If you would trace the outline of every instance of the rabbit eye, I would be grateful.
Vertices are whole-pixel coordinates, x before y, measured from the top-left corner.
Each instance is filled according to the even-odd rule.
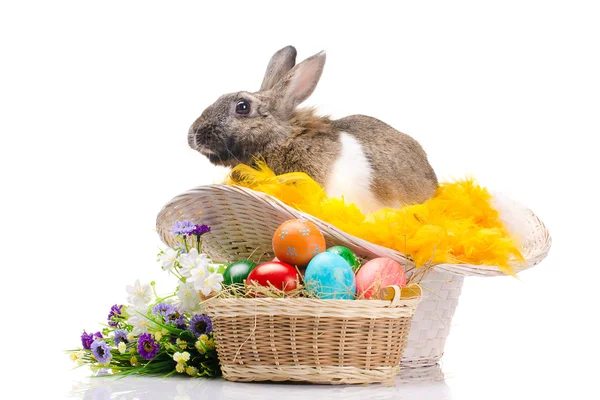
[[[250,104],[248,101],[244,100],[241,100],[237,102],[235,111],[236,111],[237,114],[241,114],[246,115],[244,114],[249,114],[250,110]]]

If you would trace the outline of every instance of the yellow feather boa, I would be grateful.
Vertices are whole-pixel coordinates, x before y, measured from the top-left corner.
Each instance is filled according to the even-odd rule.
[[[277,175],[264,163],[258,161],[256,169],[246,165],[239,165],[232,170],[226,182],[266,193],[277,198],[287,205],[323,220],[350,234],[376,244],[391,248],[411,256],[417,266],[447,263],[454,264],[468,264],[497,266],[506,274],[515,275],[509,263],[524,260],[515,239],[511,237],[499,218],[499,214],[491,205],[491,196],[488,191],[475,183],[472,178],[453,182],[441,183],[434,197],[424,203],[396,209],[387,208],[365,215],[353,204],[346,204],[343,199],[328,197],[318,183],[304,173],[299,172]]]

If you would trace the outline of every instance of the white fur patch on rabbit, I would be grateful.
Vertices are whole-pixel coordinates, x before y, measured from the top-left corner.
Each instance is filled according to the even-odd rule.
[[[367,159],[360,143],[352,136],[345,132],[340,132],[339,137],[341,148],[340,155],[334,163],[332,167],[331,172],[325,187],[325,191],[329,197],[344,197],[347,203],[353,203],[357,206],[364,212],[371,212],[377,210],[383,206],[376,198],[371,191],[371,179],[373,170]]]

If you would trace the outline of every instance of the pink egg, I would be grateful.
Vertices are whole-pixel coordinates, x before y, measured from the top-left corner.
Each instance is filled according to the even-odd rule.
[[[403,288],[406,284],[406,276],[404,270],[400,264],[392,259],[383,257],[373,259],[363,265],[358,271],[356,275],[356,280],[357,296],[369,299],[373,298],[378,300],[380,290],[390,285],[396,285]]]

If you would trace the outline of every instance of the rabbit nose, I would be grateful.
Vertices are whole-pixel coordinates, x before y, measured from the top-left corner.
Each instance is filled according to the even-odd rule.
[[[204,116],[200,116],[192,125],[190,128],[189,132],[190,134],[195,133],[197,133],[202,127],[202,126],[206,124],[207,120]]]

